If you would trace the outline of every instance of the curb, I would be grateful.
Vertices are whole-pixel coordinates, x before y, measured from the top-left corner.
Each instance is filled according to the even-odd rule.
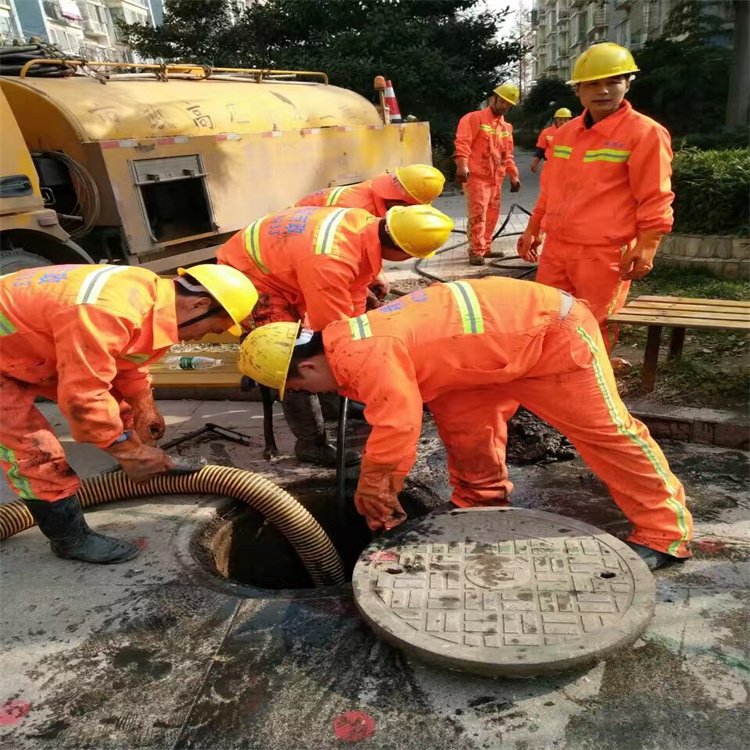
[[[653,437],[714,445],[731,449],[746,450],[750,449],[750,419],[747,414],[729,411],[688,407],[676,407],[650,404],[642,401],[626,404],[633,416],[646,424]]]

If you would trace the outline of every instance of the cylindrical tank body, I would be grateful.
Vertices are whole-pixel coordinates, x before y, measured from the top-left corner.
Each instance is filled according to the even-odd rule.
[[[180,263],[211,257],[211,248],[258,217],[290,205],[307,193],[329,186],[356,182],[405,164],[431,161],[429,127],[426,122],[384,126],[375,107],[357,93],[322,83],[221,78],[201,80],[174,78],[164,81],[147,76],[113,76],[104,83],[92,77],[77,75],[66,78],[0,78],[0,82],[31,151],[61,151],[80,162],[92,175],[102,203],[96,227],[120,231],[124,253],[133,262],[151,262],[155,270],[165,270],[176,255]]]

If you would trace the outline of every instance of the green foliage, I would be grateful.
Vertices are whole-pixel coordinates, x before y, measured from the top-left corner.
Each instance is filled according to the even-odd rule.
[[[669,266],[663,266],[658,264],[658,254],[656,268],[643,279],[633,283],[631,297],[641,295],[658,295],[697,298],[735,300],[750,300],[750,281],[718,278],[704,271],[696,270],[684,270]],[[626,326],[622,330],[636,330],[636,327]]]
[[[732,52],[728,48],[658,39],[646,44],[643,49],[635,53],[636,62],[641,70],[632,85],[628,97],[636,109],[652,117],[664,125],[674,135],[699,132],[710,133],[723,128],[728,90],[728,83]]]
[[[568,107],[575,116],[581,113],[580,104],[572,88],[559,79],[555,78],[540,78],[532,86],[526,94],[519,106],[512,109],[507,118],[514,126],[514,141],[516,146],[524,148],[534,148],[539,134],[540,130],[551,123],[553,113],[560,107]]]
[[[673,140],[673,149],[693,148],[703,150],[720,150],[746,148],[750,142],[750,129],[746,125],[741,127],[727,128],[713,132],[705,133],[689,133]]]
[[[750,221],[748,203],[748,185],[750,181],[750,149],[740,149],[721,151],[700,151],[693,149],[685,149],[676,154],[673,165],[673,180],[675,221],[674,232],[727,235],[736,234],[747,236]]]
[[[433,166],[442,172],[448,183],[452,183],[455,179],[455,175],[456,167],[454,159],[452,157],[452,149],[448,150],[442,144],[436,144],[432,150],[432,162]]]
[[[355,90],[372,100],[374,75],[382,74],[393,81],[402,115],[412,114],[431,123],[434,140],[449,149],[458,118],[475,106],[501,78],[499,68],[517,59],[521,47],[515,42],[497,40],[499,27],[508,11],[488,12],[482,0],[272,0],[253,4],[247,9],[234,8],[235,25],[229,23],[231,0],[171,0],[167,6],[163,25],[155,28],[137,24],[122,25],[126,41],[141,55],[175,61],[205,62],[218,66],[321,70],[328,73],[332,84]]]

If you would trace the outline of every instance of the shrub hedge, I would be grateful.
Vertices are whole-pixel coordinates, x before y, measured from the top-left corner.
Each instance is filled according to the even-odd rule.
[[[675,221],[673,231],[685,233],[748,236],[748,227],[750,223],[749,195],[750,175],[750,149],[714,150],[704,151],[688,148],[677,152],[674,159],[672,185],[675,195],[674,207]]]

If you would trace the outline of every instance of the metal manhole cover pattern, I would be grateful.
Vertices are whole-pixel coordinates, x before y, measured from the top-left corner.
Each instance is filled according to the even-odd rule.
[[[449,513],[425,517],[372,544],[361,555],[353,573],[354,598],[363,617],[379,635],[403,650],[432,662],[457,669],[487,674],[527,676],[558,671],[594,661],[634,642],[652,618],[655,601],[655,581],[643,561],[622,542],[589,524],[547,512],[510,508],[455,509]]]

